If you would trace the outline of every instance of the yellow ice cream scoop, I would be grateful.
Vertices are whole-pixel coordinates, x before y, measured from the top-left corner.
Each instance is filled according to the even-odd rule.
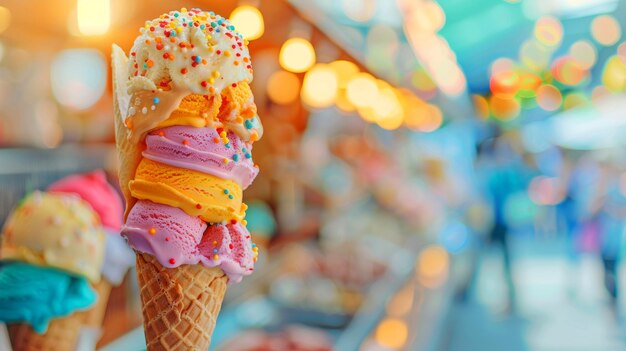
[[[53,194],[36,191],[24,199],[13,211],[8,218],[3,231],[0,253],[0,260],[18,260],[41,266],[56,268],[86,277],[93,282],[99,282],[104,256],[105,236],[98,217],[89,204],[74,194]]]
[[[179,208],[190,215],[199,217],[206,222],[213,223],[233,220],[240,220],[244,218],[246,205],[242,203],[242,189],[235,181],[223,179],[204,173],[187,169],[175,167],[143,158],[136,171],[134,180],[130,181],[129,186],[132,196],[137,199],[148,200],[157,203]]]

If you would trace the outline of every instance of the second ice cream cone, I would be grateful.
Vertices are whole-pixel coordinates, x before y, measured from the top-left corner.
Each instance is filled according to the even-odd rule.
[[[109,297],[112,287],[112,285],[105,279],[101,279],[101,281],[93,285],[92,286],[98,295],[98,299],[94,306],[90,309],[86,311],[80,313],[83,317],[84,325],[92,327],[100,328],[102,324],[108,303]]]
[[[28,323],[17,323],[8,325],[9,333],[13,349],[13,351],[73,351],[75,350],[80,329],[83,323],[84,318],[79,312],[72,315],[55,319],[51,321],[45,334],[37,334]]]

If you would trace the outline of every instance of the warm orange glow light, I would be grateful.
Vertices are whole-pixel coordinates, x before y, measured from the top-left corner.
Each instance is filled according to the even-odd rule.
[[[346,94],[349,101],[354,105],[358,107],[363,107],[370,106],[378,96],[378,87],[374,78],[370,75],[366,73],[359,73],[352,78],[348,83],[346,87]]]
[[[255,40],[262,36],[264,32],[264,20],[261,12],[255,7],[247,5],[242,5],[233,10],[230,16],[230,20],[238,32],[242,34],[247,40]]]
[[[388,318],[381,322],[376,329],[375,338],[378,343],[385,347],[393,349],[398,349],[404,346],[407,340],[408,334],[408,329],[406,323],[399,319]]]
[[[514,97],[510,95],[500,94],[490,96],[489,103],[491,110],[491,112],[495,118],[502,120],[509,120],[514,118],[518,116],[520,112],[521,107],[519,101]]]
[[[426,114],[426,118],[422,125],[420,126],[419,130],[423,132],[431,132],[435,131],[440,128],[443,122],[443,114],[441,110],[437,106],[430,104],[426,104],[427,109],[428,113]]]
[[[359,72],[359,68],[353,63],[349,61],[343,60],[338,60],[330,63],[329,66],[335,71],[338,80],[339,88],[346,88],[348,81],[355,75]]]
[[[311,43],[305,39],[296,37],[287,40],[282,46],[279,55],[279,63],[286,70],[297,73],[305,72],[315,64],[316,58],[315,51]]]
[[[9,9],[5,7],[1,6],[0,7],[0,33],[4,32],[10,25],[11,21],[11,13]]]
[[[420,282],[428,287],[435,287],[442,283],[448,277],[449,261],[449,257],[447,251],[439,245],[433,245],[424,249],[418,257],[416,265],[416,273]]]
[[[475,94],[471,96],[474,104],[474,108],[477,116],[482,119],[487,119],[489,116],[489,105],[485,97],[478,95]]]
[[[301,96],[304,103],[312,107],[320,108],[332,105],[336,99],[338,86],[337,79],[334,70],[326,65],[317,64],[305,76],[301,93]]]
[[[111,7],[110,0],[77,0],[77,19],[79,32],[83,35],[88,36],[105,34],[109,30],[111,18]]]
[[[402,317],[410,312],[412,308],[414,303],[415,291],[412,284],[400,290],[388,303],[387,306],[387,313],[391,316],[398,317]]]
[[[280,70],[272,74],[268,80],[267,85],[267,92],[270,99],[279,104],[289,104],[297,100],[300,92],[300,83],[299,79],[295,74],[285,71]]]

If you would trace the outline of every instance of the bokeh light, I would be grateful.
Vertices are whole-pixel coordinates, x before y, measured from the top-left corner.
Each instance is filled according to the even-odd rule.
[[[408,286],[402,289],[392,298],[388,301],[387,306],[387,312],[389,316],[396,317],[402,317],[408,314],[411,310],[414,304],[415,296],[415,290],[412,285],[408,285]]]
[[[524,43],[521,48],[519,54],[521,63],[530,69],[535,71],[539,71],[548,66],[552,52],[549,48],[543,45],[536,40],[529,40]]]
[[[426,117],[419,129],[421,131],[426,133],[435,131],[441,127],[443,123],[443,113],[439,107],[435,105],[431,104],[426,104],[427,112]]]
[[[558,88],[552,85],[546,84],[538,88],[536,97],[537,103],[541,108],[547,111],[554,111],[558,109],[561,105],[562,101],[562,95]]]
[[[405,102],[404,109],[404,122],[407,127],[413,130],[417,131],[421,131],[422,126],[429,121],[429,114],[431,113],[430,109],[425,102],[420,99],[409,92],[405,95],[404,102]]]
[[[425,14],[430,24],[430,27],[433,32],[436,32],[442,29],[445,24],[446,19],[444,11],[438,3],[434,1],[424,1],[423,4],[422,10]]]
[[[491,75],[499,74],[499,73],[512,71],[514,68],[514,61],[509,58],[499,58],[494,61],[493,62],[490,67],[490,71]]]
[[[474,107],[475,112],[478,117],[482,119],[486,119],[490,116],[489,109],[489,105],[485,97],[481,96],[482,95],[473,94],[472,99]]]
[[[574,108],[585,105],[590,101],[588,99],[583,93],[579,92],[573,92],[566,95],[563,100],[563,108],[564,110],[568,110]]]
[[[521,98],[534,98],[536,95],[536,89],[542,84],[542,80],[538,75],[528,72],[521,72],[519,82],[519,89],[517,92],[517,96]]]
[[[332,105],[336,99],[338,86],[337,79],[334,70],[327,65],[318,64],[312,68],[305,76],[302,86],[301,96],[304,103],[312,107],[320,108]]]
[[[534,30],[534,35],[537,40],[542,44],[550,47],[558,45],[561,41],[563,36],[563,28],[561,22],[557,19],[551,16],[547,16],[541,18],[537,20]]]
[[[402,107],[397,95],[394,90],[394,89],[389,86],[379,87],[379,96],[374,101],[372,107],[376,116],[376,122],[382,129],[393,130],[398,128],[403,124],[404,115]]]
[[[535,203],[539,205],[555,205],[561,202],[564,198],[564,194],[561,190],[561,185],[559,179],[554,177],[538,176],[531,180],[528,191],[530,199]]]
[[[267,85],[267,93],[270,99],[275,102],[281,104],[288,104],[297,100],[300,92],[300,80],[294,73],[281,70],[272,74],[268,80]]]
[[[10,26],[11,22],[11,13],[9,9],[5,7],[1,6],[0,7],[0,33],[2,33]]]
[[[595,64],[597,57],[597,53],[595,48],[591,42],[585,40],[581,40],[576,42],[570,47],[569,51],[569,55],[584,69],[590,69]]]
[[[98,51],[90,49],[72,49],[62,51],[56,56],[52,63],[51,70],[51,83],[53,95],[62,105],[76,109],[85,109],[94,105],[101,97],[104,92],[106,86],[107,68],[104,58]]]
[[[580,84],[587,75],[587,72],[577,61],[570,57],[566,56],[560,58],[555,61],[552,67],[552,73],[555,78],[560,82],[566,85],[570,85],[571,86]]]
[[[352,78],[348,83],[346,87],[346,94],[349,101],[354,105],[358,107],[365,107],[371,105],[378,95],[378,87],[374,78],[370,74],[364,73],[359,73]]]
[[[496,118],[502,120],[509,120],[514,118],[519,115],[521,106],[518,100],[513,96],[505,94],[498,94],[492,95],[489,99],[489,105],[491,110],[491,114]]]
[[[329,66],[334,70],[338,80],[338,87],[342,89],[346,87],[350,79],[360,71],[357,65],[352,62],[344,60],[338,60],[330,63]]]
[[[352,112],[356,111],[356,106],[353,105],[347,98],[345,89],[339,89],[337,95],[335,103],[338,109],[344,112]]]
[[[615,93],[626,91],[626,59],[621,57],[616,54],[608,59],[604,68],[602,75],[602,82],[608,91]]]
[[[109,30],[111,19],[111,7],[110,0],[77,0],[77,20],[79,32],[83,35],[88,36],[105,34]]]
[[[452,220],[446,225],[445,225],[439,234],[439,241],[445,248],[449,253],[454,254],[459,253],[466,249],[468,243],[470,239],[470,234],[467,225],[459,221]]]
[[[382,320],[376,329],[375,336],[376,341],[382,346],[393,349],[401,349],[405,344],[408,337],[408,329],[406,323],[400,319],[390,318]]]
[[[311,43],[307,39],[296,37],[287,40],[282,46],[279,55],[279,63],[286,70],[297,73],[305,72],[315,64],[316,58],[315,51]]]
[[[378,116],[373,108],[369,106],[359,106],[361,107],[357,107],[357,112],[358,110],[359,115],[364,121],[372,123],[375,123],[378,118]]]
[[[442,247],[438,245],[433,245],[424,249],[419,256],[416,263],[416,273],[419,281],[427,287],[434,288],[444,282],[448,275],[449,263],[449,256],[446,250]]]
[[[369,20],[373,17],[376,12],[377,0],[363,0],[359,1],[349,0],[342,0],[342,7],[344,12],[347,17],[355,21],[360,22],[365,22]]]
[[[621,28],[619,23],[613,16],[609,15],[602,15],[597,17],[592,21],[591,28],[591,33],[594,39],[599,43],[606,46],[609,46],[617,43],[621,36]]]
[[[513,71],[501,71],[492,75],[490,82],[490,88],[492,93],[494,94],[515,95],[519,88],[520,80],[519,74]]]
[[[452,97],[457,96],[464,92],[466,87],[466,81],[465,76],[456,62],[455,62],[449,58],[442,58],[442,60],[437,63],[433,68],[432,77],[438,84],[441,91]]]
[[[245,38],[249,40],[256,40],[264,34],[264,21],[262,13],[255,7],[247,5],[243,5],[238,7],[231,13],[230,18],[231,23],[235,26],[236,30]]]
[[[433,98],[436,94],[437,90],[437,86],[433,81],[428,73],[423,69],[417,69],[411,77],[411,84],[417,91],[421,97],[427,100]]]

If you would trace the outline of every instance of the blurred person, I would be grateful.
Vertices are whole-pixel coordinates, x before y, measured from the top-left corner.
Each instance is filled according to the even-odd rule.
[[[624,224],[626,220],[626,175],[613,164],[609,162],[603,163],[604,179],[604,190],[602,194],[599,217],[601,235],[600,236],[600,253],[604,270],[604,285],[614,307],[617,303],[619,294],[618,274],[617,273],[622,251],[622,239],[624,232]]]
[[[567,251],[570,268],[568,293],[572,298],[579,293],[580,269],[581,255],[588,253],[597,253],[599,249],[600,221],[599,215],[602,204],[598,196],[600,183],[600,166],[593,158],[583,154],[578,160],[573,161],[571,152],[563,164],[563,173],[560,178],[565,178],[564,185],[564,200],[557,205],[557,213],[561,218],[562,225],[566,235],[567,243]]]
[[[562,197],[559,202],[554,206],[556,217],[556,235],[564,235],[566,247],[569,269],[574,272],[578,272],[580,259],[580,251],[578,245],[578,236],[582,233],[580,229],[582,225],[579,214],[579,206],[576,192],[577,190],[576,183],[578,175],[578,171],[574,165],[569,155],[560,149],[562,158],[560,170],[558,170],[559,185],[558,196]],[[577,291],[576,287],[577,283],[577,273],[569,275],[568,289],[569,296],[575,296]]]
[[[485,198],[491,210],[492,223],[487,232],[486,242],[487,246],[495,246],[501,251],[504,276],[504,281],[507,288],[507,295],[508,299],[505,311],[507,313],[514,311],[516,302],[515,286],[512,274],[512,267],[509,238],[510,228],[507,218],[506,211],[507,203],[513,195],[524,189],[527,182],[527,168],[508,140],[504,136],[500,136],[486,141],[479,147],[476,168],[481,182]],[[460,297],[465,300],[477,273],[476,268],[472,276],[460,292]],[[478,251],[476,260],[478,268],[482,253]]]

